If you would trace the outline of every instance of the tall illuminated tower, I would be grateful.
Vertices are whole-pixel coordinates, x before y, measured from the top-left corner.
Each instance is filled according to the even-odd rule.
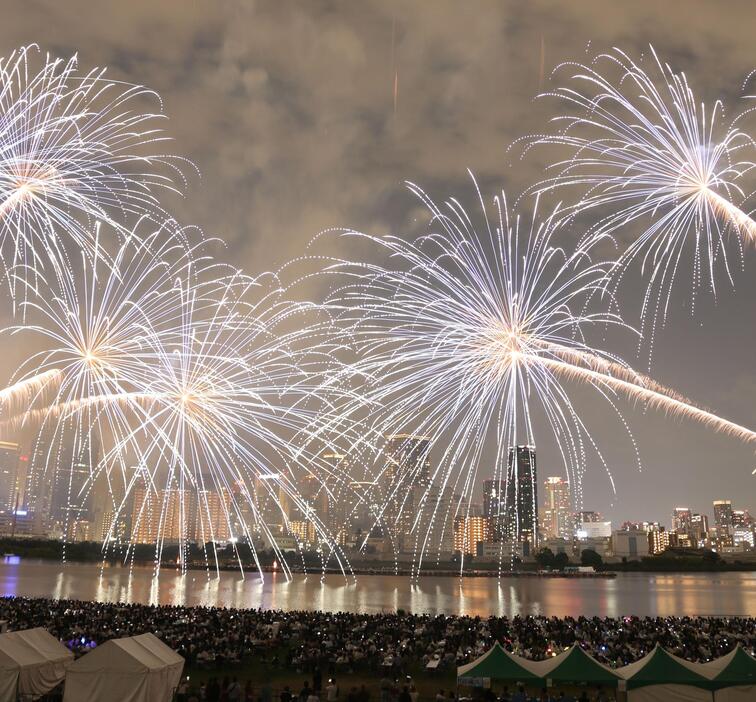
[[[522,545],[523,555],[528,556],[533,554],[538,546],[538,525],[536,459],[535,446],[522,445],[509,448],[508,457],[506,495],[506,512],[507,536]]]

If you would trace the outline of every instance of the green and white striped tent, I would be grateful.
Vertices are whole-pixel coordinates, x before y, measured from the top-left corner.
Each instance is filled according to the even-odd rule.
[[[712,693],[709,679],[703,673],[703,666],[674,656],[657,645],[649,654],[635,662],[616,670],[623,680],[619,690],[627,690],[627,702],[712,702]]]
[[[539,677],[522,665],[522,661],[533,663],[510,654],[497,641],[492,648],[475,660],[457,669],[457,681],[459,685],[465,685],[483,687],[489,687],[491,681],[496,681],[534,685],[541,682]]]
[[[712,688],[715,690],[714,695],[715,702],[744,702],[756,700],[756,659],[745,652],[739,644],[736,648],[726,655],[700,666],[705,676],[710,679]]]
[[[705,664],[689,662],[666,651],[658,645],[642,659],[621,668],[613,669],[601,664],[576,645],[558,655],[543,661],[534,661],[512,654],[496,643],[491,649],[474,661],[458,668],[458,685],[490,686],[492,680],[535,687],[548,686],[558,687],[578,685],[616,689],[618,698],[633,702],[743,702],[756,700],[756,659],[749,655],[739,646],[725,656]]]
[[[543,661],[531,661],[524,659],[519,659],[522,665],[535,674],[548,686],[587,685],[595,687],[617,688],[620,679],[616,672],[595,660],[578,645],[574,645],[565,651],[558,655]]]

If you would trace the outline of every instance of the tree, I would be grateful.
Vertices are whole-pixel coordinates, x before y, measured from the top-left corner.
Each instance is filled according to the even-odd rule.
[[[569,562],[569,558],[567,554],[563,552],[558,552],[554,557],[554,561],[553,565],[555,569],[562,571]]]
[[[594,549],[584,549],[581,553],[581,564],[584,566],[591,566],[597,569],[603,565],[603,560],[600,554],[598,554]]]
[[[554,566],[554,562],[555,558],[554,553],[548,548],[543,548],[537,553],[536,557],[536,561],[541,568],[550,568]]]

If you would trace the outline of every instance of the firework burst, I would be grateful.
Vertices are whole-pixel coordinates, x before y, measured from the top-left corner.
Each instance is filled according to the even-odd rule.
[[[182,179],[179,159],[150,151],[166,139],[159,125],[163,115],[141,111],[142,103],[158,100],[156,94],[145,88],[107,79],[103,68],[80,74],[75,56],[67,61],[46,56],[37,69],[36,47],[25,47],[0,60],[0,253],[6,273],[20,264],[25,271],[38,271],[50,260],[66,260],[66,244],[88,252],[93,248],[93,222],[100,219],[117,225],[123,216],[149,214],[164,217],[156,196],[157,190],[175,190],[176,178]]]
[[[189,234],[171,225],[170,237],[159,227],[148,233],[134,231],[115,252],[100,251],[99,237],[94,236],[93,256],[82,255],[78,275],[59,265],[38,287],[19,273],[26,290],[25,323],[10,330],[43,341],[45,348],[31,357],[20,372],[16,393],[39,387],[48,377],[56,389],[55,397],[14,417],[14,425],[42,425],[34,461],[41,465],[39,489],[68,479],[68,505],[83,505],[99,479],[107,482],[113,515],[111,533],[128,518],[133,541],[157,543],[155,567],[159,568],[165,543],[179,542],[181,566],[185,568],[189,542],[197,541],[213,549],[205,552],[207,564],[217,563],[216,542],[246,541],[259,567],[256,548],[263,541],[274,550],[288,575],[288,564],[276,544],[281,532],[272,529],[259,503],[263,501],[278,508],[277,523],[286,525],[285,499],[305,515],[329,556],[341,559],[321,518],[298,492],[303,473],[318,480],[331,473],[312,448],[318,435],[315,419],[329,408],[321,400],[317,378],[330,361],[325,330],[328,321],[315,304],[289,302],[274,275],[251,279],[215,261],[205,253],[208,242],[189,245]],[[68,533],[82,508],[66,507],[64,533]],[[74,480],[66,466],[69,458],[85,467],[87,474]]]
[[[571,71],[571,85],[544,94],[566,103],[570,111],[553,119],[560,128],[555,134],[527,137],[528,148],[543,143],[566,150],[570,155],[549,167],[554,174],[531,189],[539,193],[563,187],[583,188],[585,194],[564,212],[571,217],[595,209],[601,217],[585,236],[589,237],[618,236],[622,255],[610,278],[617,284],[632,261],[639,259],[648,283],[641,316],[653,325],[666,318],[671,291],[684,265],[692,264],[693,297],[702,284],[716,292],[716,268],[719,263],[732,283],[728,234],[736,234],[738,252],[756,242],[756,224],[743,204],[751,194],[744,189],[744,178],[753,168],[754,140],[737,126],[739,118],[728,122],[721,101],[708,105],[697,100],[685,76],[661,61],[651,47],[650,71],[619,50],[598,56],[589,66],[570,62],[558,67],[555,74]],[[625,248],[624,243],[629,231],[639,231]]]
[[[438,452],[431,475],[423,476],[423,461],[414,460],[402,476],[388,461],[375,482],[385,486],[381,518],[390,527],[408,522],[415,537],[415,560],[418,571],[430,547],[431,524],[466,517],[472,488],[483,476],[505,486],[502,504],[520,499],[508,447],[536,444],[536,417],[544,417],[563,460],[578,506],[581,500],[581,479],[591,450],[604,462],[599,449],[574,404],[569,386],[575,381],[596,391],[627,429],[617,401],[624,398],[680,416],[701,421],[750,442],[756,440],[754,433],[701,408],[632,369],[615,356],[588,344],[592,327],[625,326],[616,314],[603,311],[589,312],[606,294],[606,276],[612,265],[590,260],[596,239],[587,240],[570,253],[552,244],[560,226],[555,216],[525,221],[509,212],[504,197],[495,198],[492,218],[480,196],[482,226],[478,227],[456,199],[439,206],[416,186],[409,186],[429,210],[433,231],[413,242],[395,237],[378,238],[354,232],[346,233],[376,244],[391,265],[336,263],[328,272],[348,279],[334,294],[333,304],[343,309],[343,318],[354,337],[358,358],[350,369],[363,382],[370,427],[379,434],[410,432]],[[500,529],[515,541],[522,537],[517,520],[503,514]],[[495,466],[482,476],[481,464]],[[345,412],[365,410],[355,406]]]

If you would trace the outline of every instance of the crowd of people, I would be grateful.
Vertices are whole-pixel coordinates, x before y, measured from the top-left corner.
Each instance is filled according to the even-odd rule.
[[[223,668],[253,657],[263,665],[307,673],[320,669],[332,676],[340,672],[365,671],[396,679],[411,670],[449,670],[476,658],[497,641],[515,653],[538,661],[577,643],[604,664],[622,666],[647,654],[657,643],[669,651],[690,661],[707,661],[725,654],[739,643],[751,654],[756,647],[756,618],[657,617],[589,618],[525,616],[487,618],[403,613],[368,614],[167,606],[8,597],[0,599],[0,619],[7,621],[10,630],[42,626],[79,654],[111,638],[152,632],[183,656],[190,667]]]

